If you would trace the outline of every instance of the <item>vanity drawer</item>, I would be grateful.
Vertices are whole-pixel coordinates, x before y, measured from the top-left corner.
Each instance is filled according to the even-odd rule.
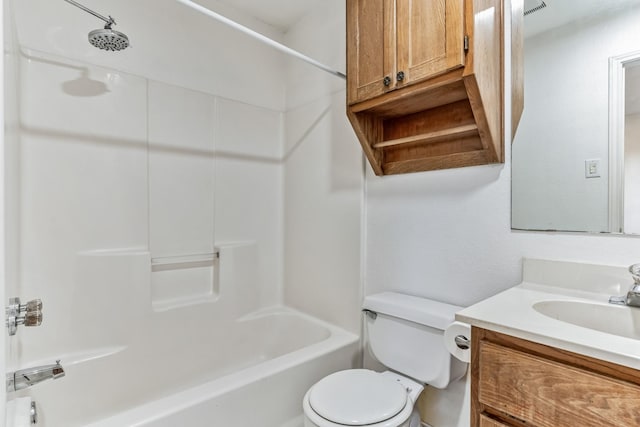
[[[578,426],[582,427],[625,426],[640,426],[640,386],[552,360],[529,354],[487,341],[481,340],[478,357],[478,399],[479,403],[525,422],[529,425],[540,427]],[[481,420],[480,426],[493,426]]]

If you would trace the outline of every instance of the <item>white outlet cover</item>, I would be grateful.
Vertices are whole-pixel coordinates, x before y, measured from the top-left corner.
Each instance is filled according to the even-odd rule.
[[[601,176],[600,173],[600,164],[601,160],[599,159],[588,159],[586,160],[585,161],[585,178],[598,178]]]

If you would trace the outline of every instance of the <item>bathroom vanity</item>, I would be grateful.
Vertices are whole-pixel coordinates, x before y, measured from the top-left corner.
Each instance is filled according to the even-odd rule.
[[[595,427],[610,426],[640,426],[640,372],[634,369],[575,353],[475,327],[472,331],[472,361],[471,365],[472,397],[472,426],[546,426],[550,427],[567,426]]]
[[[524,283],[457,313],[456,319],[472,325],[471,366],[471,427],[524,426],[554,427],[569,426],[591,427],[640,425],[640,308],[608,304],[609,295],[623,294],[632,281],[625,268],[536,260],[525,260]]]

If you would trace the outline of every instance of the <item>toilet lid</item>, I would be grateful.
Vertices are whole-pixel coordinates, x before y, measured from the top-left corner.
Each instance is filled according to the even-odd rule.
[[[309,396],[309,403],[312,409],[323,418],[335,423],[353,426],[360,426],[382,422],[398,414],[407,404],[407,394],[405,388],[396,381],[373,371],[362,369],[355,369],[334,373],[320,380],[311,390]]]

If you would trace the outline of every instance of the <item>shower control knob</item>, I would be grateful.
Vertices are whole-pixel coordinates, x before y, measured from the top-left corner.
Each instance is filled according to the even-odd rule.
[[[42,310],[43,305],[41,299],[35,299],[23,304],[21,303],[20,298],[15,297],[9,299],[9,305],[5,307],[6,319],[6,324],[10,337],[16,334],[18,326],[23,325],[28,327],[39,326],[41,325],[43,317]]]
[[[23,311],[30,312],[34,311],[38,311],[42,310],[43,305],[41,300],[39,299],[35,299],[30,301],[29,301],[25,304],[20,307],[22,312]]]
[[[27,312],[24,317],[24,326],[29,327],[40,326],[43,318],[42,313],[40,310],[35,310],[33,311]]]

